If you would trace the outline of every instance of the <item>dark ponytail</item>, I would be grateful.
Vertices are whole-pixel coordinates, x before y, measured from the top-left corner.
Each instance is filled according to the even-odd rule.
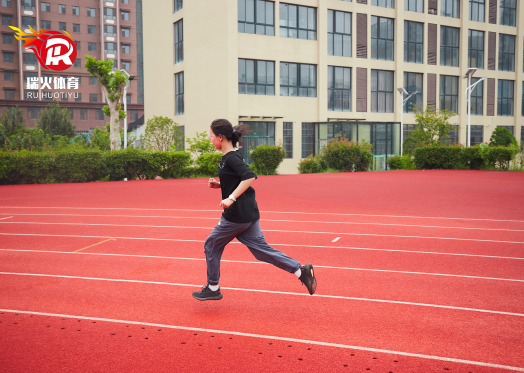
[[[232,125],[228,120],[224,119],[217,119],[212,122],[210,127],[213,132],[216,136],[223,135],[228,141],[232,141],[233,146],[236,147],[236,144],[240,141],[241,137],[249,132],[247,124],[240,124],[234,127]]]

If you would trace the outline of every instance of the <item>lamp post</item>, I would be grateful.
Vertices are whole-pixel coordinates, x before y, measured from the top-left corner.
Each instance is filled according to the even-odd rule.
[[[397,89],[402,96],[401,104],[400,108],[401,116],[401,132],[400,145],[400,149],[401,157],[403,154],[403,108],[405,104],[411,97],[411,96],[415,95],[419,92],[417,91],[416,91],[410,95],[405,99],[404,100],[404,95],[406,95],[409,93],[402,87],[398,88]]]
[[[476,71],[478,69],[474,68],[469,68],[463,77],[464,79],[468,78],[468,86],[465,92],[466,97],[468,104],[468,115],[467,138],[467,147],[470,147],[471,133],[470,135],[471,117],[471,94],[473,90],[476,86],[478,84],[484,80],[488,77],[484,77],[480,79],[475,83],[472,86],[471,82],[471,78]]]

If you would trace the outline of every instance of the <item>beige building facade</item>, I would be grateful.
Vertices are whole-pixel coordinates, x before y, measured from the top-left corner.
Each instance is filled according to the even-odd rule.
[[[507,127],[520,142],[523,135],[524,35],[524,11],[520,1],[482,0],[302,0],[298,1],[226,0],[165,0],[144,3],[144,47],[145,119],[165,115],[184,127],[186,138],[194,137],[196,132],[207,131],[215,118],[228,118],[234,125],[242,122],[251,123],[254,133],[243,146],[247,148],[266,142],[283,142],[289,155],[279,168],[279,173],[297,173],[298,162],[308,155],[317,153],[326,141],[341,132],[352,140],[367,140],[373,144],[376,170],[384,166],[383,157],[400,153],[400,139],[414,122],[414,115],[406,111],[403,116],[404,129],[401,135],[401,95],[396,88],[404,87],[410,94],[417,90],[408,105],[431,106],[456,112],[451,122],[458,126],[449,141],[466,144],[468,116],[466,94],[467,80],[462,77],[470,67],[478,67],[473,78],[486,78],[473,92],[471,143],[487,142],[496,126]]]

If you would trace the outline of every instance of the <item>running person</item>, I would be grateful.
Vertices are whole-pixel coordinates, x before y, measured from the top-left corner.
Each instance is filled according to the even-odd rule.
[[[290,273],[294,273],[307,288],[311,296],[315,293],[317,284],[312,265],[309,263],[303,266],[298,261],[271,247],[266,242],[260,227],[259,212],[255,198],[255,191],[251,186],[257,176],[244,161],[241,152],[236,151],[235,147],[242,135],[247,132],[247,125],[243,124],[233,127],[229,121],[224,119],[218,119],[212,122],[210,129],[210,140],[217,149],[222,151],[222,159],[218,168],[219,182],[212,178],[208,182],[209,188],[221,188],[222,198],[220,205],[224,210],[222,217],[205,242],[205,251],[207,266],[207,276],[208,284],[199,291],[192,294],[194,298],[202,301],[209,300],[219,300],[223,298],[219,286],[221,257],[226,245],[235,238],[248,247],[256,259],[272,264]]]

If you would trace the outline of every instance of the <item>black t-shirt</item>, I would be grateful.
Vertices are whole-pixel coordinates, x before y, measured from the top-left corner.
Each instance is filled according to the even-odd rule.
[[[230,151],[223,156],[218,168],[218,174],[220,181],[222,195],[222,199],[227,199],[239,185],[241,181],[247,180],[253,178],[257,179],[257,176],[245,162],[240,151]],[[246,223],[255,221],[260,218],[258,207],[255,198],[255,190],[250,186],[245,192],[238,196],[229,208],[224,209],[222,216],[227,220],[234,223]]]

